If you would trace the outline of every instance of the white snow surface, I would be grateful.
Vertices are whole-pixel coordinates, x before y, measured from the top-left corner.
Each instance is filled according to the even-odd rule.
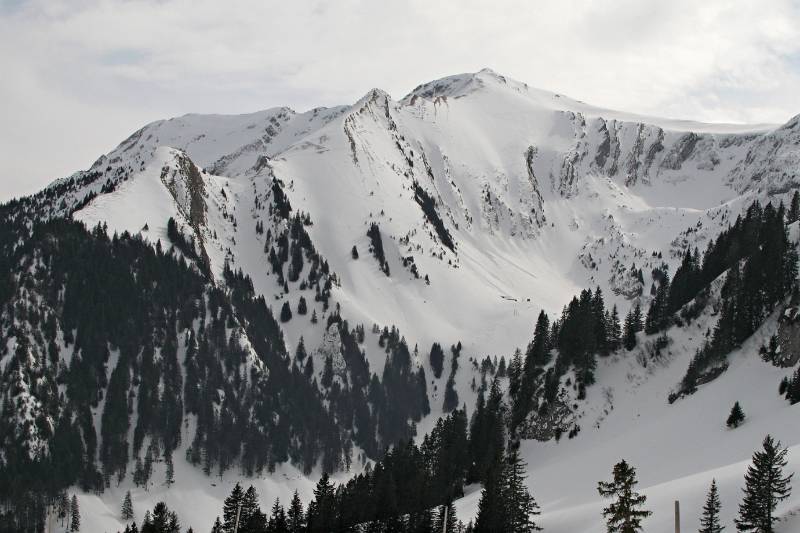
[[[783,126],[713,125],[646,117],[596,108],[483,70],[426,83],[398,101],[376,88],[353,105],[300,113],[282,107],[241,116],[189,115],[147,125],[92,166],[105,177],[127,174],[114,191],[97,197],[74,216],[88,224],[107,223],[110,231],[142,232],[150,241],[166,240],[166,220],[172,215],[187,229],[185,209],[162,181],[163,168],[176,169],[183,153],[204,171],[206,221],[200,230],[214,271],[220,274],[225,260],[249,274],[276,311],[287,297],[294,308],[301,293],[295,286],[285,295],[270,274],[261,235],[256,234],[256,199],[269,191],[274,177],[281,181],[295,211],[310,213],[312,242],[341,280],[332,297],[351,324],[397,326],[426,368],[433,413],[418,426],[422,436],[439,418],[446,375],[435,381],[426,357],[432,342],[464,345],[457,380],[458,397],[471,410],[475,400],[471,359],[511,354],[528,343],[539,310],[555,315],[580,289],[602,287],[608,306],[616,302],[623,317],[632,303],[626,271],[634,263],[645,272],[644,305],[651,285],[650,270],[664,262],[673,274],[685,245],[702,249],[754,199],[786,199],[800,179],[800,119]],[[617,354],[599,362],[597,378],[581,408],[581,431],[577,438],[545,443],[527,441],[522,445],[532,492],[542,506],[541,524],[552,533],[589,533],[605,531],[595,483],[610,477],[612,465],[623,457],[635,466],[654,515],[646,522],[646,531],[671,531],[673,500],[681,500],[684,531],[696,530],[704,495],[713,477],[720,486],[725,524],[731,531],[747,461],[768,432],[790,447],[791,469],[800,467],[799,406],[791,406],[777,395],[778,382],[792,370],[774,368],[757,358],[763,330],[732,356],[729,371],[694,395],[669,406],[666,396],[679,380],[714,317],[705,316],[689,328],[672,330],[671,355],[644,368],[634,352]],[[196,531],[208,530],[238,474],[207,478],[176,453],[176,486],[133,490],[138,519],[162,498]],[[125,527],[116,519],[127,482],[100,495],[80,495],[87,531],[113,531]],[[277,496],[286,504],[296,487],[307,503],[317,476],[305,477],[287,464],[269,477],[244,482],[256,484],[266,509]],[[437,202],[437,211],[456,244],[454,252],[445,247],[413,198],[415,181]],[[292,352],[302,334],[311,355],[323,345],[323,330],[298,317],[284,326],[288,349]],[[366,231],[371,222],[379,223],[392,276],[385,276],[369,253]],[[779,531],[800,531],[800,492],[778,509],[786,518]],[[748,419],[741,428],[728,431],[723,422],[734,400],[740,400]],[[480,491],[474,486],[456,506],[464,522],[475,515]],[[372,371],[381,371],[385,355],[370,334],[365,348]],[[414,277],[400,260],[409,254],[430,285]],[[349,257],[354,244],[361,258]]]

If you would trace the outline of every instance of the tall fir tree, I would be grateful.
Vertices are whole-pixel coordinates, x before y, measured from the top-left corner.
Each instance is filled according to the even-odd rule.
[[[121,511],[121,516],[124,522],[131,521],[134,517],[134,513],[132,499],[130,491],[127,491],[123,500]]]
[[[174,467],[172,451],[165,450],[164,456],[166,468],[165,473],[165,485],[168,487],[175,483],[174,472]]]
[[[314,490],[315,497],[313,506],[309,505],[308,522],[307,527],[311,533],[326,533],[334,530],[336,521],[335,491],[327,473],[323,473]]]
[[[444,356],[444,352],[440,344],[435,341],[432,345],[429,356],[430,365],[433,370],[435,379],[439,379],[441,377],[443,370]]]
[[[295,362],[302,363],[305,358],[307,354],[305,347],[303,336],[301,335],[296,349],[295,356]]]
[[[522,369],[521,349],[517,348],[512,358],[508,368],[509,384],[509,395],[516,406],[516,400],[520,387],[523,367]]]
[[[158,502],[155,506],[149,521],[148,519],[142,526],[141,533],[180,533],[180,524],[176,513],[170,510],[164,502]]]
[[[510,430],[512,434],[516,434],[518,428],[525,420],[533,407],[534,397],[536,386],[536,381],[543,367],[549,362],[551,349],[554,345],[551,341],[549,317],[544,311],[540,311],[534,329],[533,338],[526,351],[522,367],[516,394],[512,395]]]
[[[665,272],[661,272],[659,284],[654,297],[648,310],[644,329],[647,334],[654,334],[668,326],[669,312],[668,302],[670,283],[669,275]]]
[[[292,314],[291,307],[288,301],[287,301],[282,304],[280,314],[280,318],[281,322],[287,322],[291,320],[293,315]]]
[[[636,345],[636,334],[643,329],[641,306],[638,301],[631,309],[625,318],[623,337],[622,342],[625,348],[630,352]]]
[[[223,507],[223,530],[226,533],[233,533],[237,526],[237,519],[241,518],[240,514],[244,498],[244,492],[240,484],[237,482],[232,490],[231,494],[224,500]]]
[[[266,530],[267,530],[267,533],[286,533],[288,530],[288,524],[286,514],[284,509],[280,502],[278,498],[273,505]],[[254,529],[252,533],[260,533],[264,530],[258,531]]]
[[[305,529],[305,521],[303,505],[297,490],[295,491],[290,504],[287,515],[287,528],[289,533],[302,533]]]
[[[721,526],[720,521],[721,503],[719,497],[716,481],[713,479],[703,509],[703,513],[700,520],[701,526],[699,533],[720,533],[724,530],[724,526]]]
[[[793,405],[800,402],[800,368],[798,368],[792,376],[791,380],[787,380],[785,387],[785,396],[788,401]]]
[[[796,189],[792,197],[789,210],[787,214],[787,222],[790,224],[800,220],[800,193]]]
[[[255,488],[251,484],[245,492],[242,499],[238,533],[262,533],[267,526],[268,521],[267,517],[262,511],[259,504],[259,497]]]
[[[780,442],[767,435],[763,442],[763,449],[754,453],[751,464],[748,468],[745,477],[744,498],[739,507],[739,515],[735,522],[738,530],[744,532],[773,533],[776,520],[775,511],[777,504],[789,497],[791,493],[791,480],[794,474],[784,475],[784,470],[788,463],[786,456],[788,452],[787,448],[782,448]]]
[[[65,490],[62,490],[59,495],[58,499],[57,508],[57,515],[59,519],[62,526],[63,526],[68,518],[70,511],[70,501],[68,496]]]
[[[612,482],[598,482],[598,493],[605,498],[613,498],[613,502],[603,510],[603,515],[606,519],[608,533],[634,533],[642,531],[642,520],[650,516],[652,512],[642,508],[646,501],[646,496],[633,491],[637,482],[635,469],[624,460],[614,465]]]
[[[622,329],[616,304],[614,304],[606,322],[608,330],[607,336],[609,352],[613,352],[619,349],[622,344]]]
[[[432,531],[437,533],[446,531],[449,532],[455,532],[457,527],[458,520],[457,519],[455,506],[452,501],[451,501],[439,507],[439,509],[436,517],[432,524]],[[424,531],[428,527],[424,525],[420,528]]]
[[[539,507],[534,498],[529,492],[525,483],[525,462],[520,459],[517,450],[513,450],[507,455],[503,480],[503,490],[507,531],[515,533],[529,533],[543,529],[534,522],[534,517],[540,514]]]
[[[726,425],[730,428],[736,428],[744,422],[745,416],[744,412],[737,400],[732,407],[728,417],[726,421]]]
[[[77,496],[73,494],[71,501],[70,510],[70,531],[75,532],[80,531],[81,519],[79,505],[78,501]]]
[[[505,504],[504,499],[503,466],[501,458],[497,458],[487,470],[478,506],[478,512],[475,525],[475,531],[486,533],[505,533],[508,529]]]

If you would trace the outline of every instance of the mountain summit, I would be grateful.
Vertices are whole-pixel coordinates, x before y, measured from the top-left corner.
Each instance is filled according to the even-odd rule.
[[[132,488],[148,507],[172,489],[201,505],[181,513],[197,529],[207,529],[235,479],[250,477],[264,495],[287,502],[296,487],[305,498],[323,471],[345,478],[381,458],[386,449],[432,431],[439,417],[455,411],[471,417],[496,378],[509,407],[510,430],[527,461],[547,531],[601,531],[595,485],[622,455],[636,465],[652,502],[665,508],[680,496],[698,501],[713,475],[730,516],[743,463],[766,432],[776,433],[800,457],[795,408],[776,392],[797,361],[795,274],[788,268],[799,234],[791,209],[800,180],[800,119],[778,126],[712,125],[605,110],[533,88],[486,69],[424,83],[399,100],[376,88],[353,104],[298,113],[284,106],[239,116],[193,114],[147,124],[84,170],[56,181],[40,192],[0,206],[0,270],[10,273],[0,283],[0,352],[3,452],[0,456],[0,480],[10,483],[23,470],[33,492],[50,468],[57,470],[46,490],[81,486],[94,530],[117,530],[118,487]],[[714,341],[735,292],[737,276],[753,284],[759,307],[745,320],[745,337]],[[522,404],[509,376],[512,361],[529,363],[527,398]],[[744,426],[734,431],[725,428],[724,417],[737,400],[748,414]],[[469,491],[455,506],[464,520],[475,514],[478,493]],[[781,273],[752,279],[747,264]],[[661,508],[651,522],[665,528],[671,517]],[[168,460],[175,479],[163,488]]]

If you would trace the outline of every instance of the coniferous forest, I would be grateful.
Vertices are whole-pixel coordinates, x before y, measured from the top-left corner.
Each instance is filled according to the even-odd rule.
[[[37,222],[20,215],[13,205],[0,208],[0,345],[5,396],[0,407],[0,531],[42,531],[46,518],[53,514],[73,531],[80,531],[79,501],[66,495],[75,488],[96,494],[130,479],[139,488],[174,483],[174,460],[185,460],[211,477],[234,471],[248,477],[270,474],[282,463],[293,463],[305,473],[322,472],[312,501],[279,502],[262,512],[255,489],[236,486],[211,530],[252,532],[405,531],[526,532],[538,530],[539,505],[529,489],[519,447],[522,439],[559,440],[565,431],[573,439],[582,429],[570,415],[596,381],[598,359],[633,351],[646,340],[657,354],[669,345],[668,329],[693,322],[711,300],[717,303],[715,324],[668,401],[674,402],[725,372],[728,354],[749,338],[780,305],[797,296],[797,253],[789,238],[788,225],[798,219],[797,210],[755,202],[701,252],[687,248],[674,275],[657,267],[647,310],[637,298],[622,320],[616,305],[608,306],[602,288],[580,290],[555,317],[541,311],[532,327],[530,344],[508,359],[482,361],[474,407],[461,403],[455,384],[463,346],[434,343],[425,355],[434,376],[426,376],[419,354],[394,325],[371,330],[386,358],[381,372],[373,372],[365,353],[365,326],[349,324],[329,299],[337,278],[311,244],[308,215],[293,212],[279,183],[274,181],[270,210],[281,232],[257,222],[256,233],[265,235],[264,258],[281,286],[313,287],[327,333],[339,339],[341,362],[329,354],[315,363],[301,340],[293,351],[287,346],[280,324],[319,319],[304,297],[275,311],[246,274],[227,262],[216,282],[201,242],[186,236],[170,217],[165,240],[153,244],[131,233],[111,234],[103,224],[91,228],[63,218]],[[737,526],[741,531],[773,531],[775,506],[790,496],[792,473],[785,473],[787,450],[768,435],[747,474]],[[610,531],[642,531],[649,514],[645,496],[636,492],[636,468],[624,461],[613,466],[611,481],[599,481],[598,494],[612,501],[602,514]],[[137,527],[132,521],[126,531],[180,532],[180,517],[160,502]],[[444,415],[427,435],[417,434],[417,424],[430,414],[430,379],[445,379],[440,402]],[[436,209],[436,202],[416,185],[415,198],[444,246],[455,247]],[[474,482],[482,486],[477,517],[466,524],[459,522],[453,503]],[[373,222],[367,231],[369,249],[385,276],[390,274],[380,227]],[[719,533],[719,498],[713,482],[702,512],[705,531]],[[363,472],[336,486],[328,475],[351,468],[356,446],[362,453]],[[781,382],[779,392],[792,404],[800,402],[800,370]],[[733,431],[747,421],[747,415],[737,400],[725,424]],[[778,367],[783,363],[774,336],[760,357]],[[155,463],[166,464],[166,479],[153,479]]]
[[[76,485],[86,491],[98,491],[129,476],[141,488],[155,482],[151,479],[154,462],[174,462],[173,454],[183,442],[187,460],[211,476],[235,468],[248,475],[271,471],[280,463],[290,461],[309,471],[319,463],[327,473],[347,467],[353,442],[377,459],[389,445],[415,436],[414,422],[429,412],[424,373],[411,368],[408,346],[394,327],[380,337],[388,356],[382,377],[371,373],[358,343],[363,341],[363,327],[351,328],[334,313],[328,317],[329,325],[339,329],[349,370],[347,385],[331,380],[324,394],[303,368],[303,357],[289,355],[280,328],[264,298],[255,296],[250,278],[225,267],[225,288],[209,285],[204,269],[194,266],[168,246],[152,246],[131,234],[109,235],[102,225],[88,230],[79,223],[60,219],[45,223],[15,225],[10,217],[0,230],[1,265],[26,265],[15,274],[6,267],[0,284],[5,338],[13,338],[2,379],[9,384],[0,419],[4,460],[0,466],[0,497],[7,505],[12,528],[39,523],[42,509],[67,488]],[[181,429],[186,418],[196,421],[190,434]],[[30,235],[20,245],[19,234]]]
[[[382,532],[529,533],[543,529],[535,523],[540,508],[525,485],[525,465],[514,451],[496,456],[497,465],[487,472],[476,519],[465,524],[458,519],[452,502],[463,482],[464,468],[442,460],[452,446],[463,435],[458,413],[438,421],[434,431],[425,438],[422,446],[400,445],[364,473],[337,487],[325,473],[317,482],[311,502],[304,503],[296,490],[290,502],[275,501],[266,511],[261,508],[258,492],[251,486],[245,490],[238,482],[225,501],[214,523],[208,525],[211,533],[235,532],[250,533],[311,533]],[[788,450],[767,434],[760,450],[755,451],[744,478],[743,494],[735,524],[737,531],[773,532],[776,521],[775,506],[791,495],[793,474],[786,471]],[[613,467],[610,480],[597,482],[597,492],[609,502],[601,513],[610,533],[634,533],[646,531],[647,518],[654,513],[647,507],[647,496],[636,491],[637,469],[623,459]],[[181,533],[180,518],[162,502],[146,512],[140,526],[131,520],[123,533]],[[721,505],[716,481],[712,479],[705,502],[691,502],[700,515],[701,533],[721,533],[725,528],[720,519]],[[80,513],[75,499],[70,504],[65,492],[54,508],[61,523],[79,525],[69,531],[80,531]],[[130,506],[129,494],[123,503],[123,515]]]

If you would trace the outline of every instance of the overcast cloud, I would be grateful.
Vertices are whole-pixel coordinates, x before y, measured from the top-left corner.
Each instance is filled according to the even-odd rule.
[[[451,74],[491,68],[507,76],[597,105],[646,114],[720,122],[784,122],[800,110],[800,0],[623,0],[451,1],[409,0],[263,1],[149,0],[0,0],[0,200],[37,190],[51,180],[89,166],[93,160],[149,121],[190,112],[242,113],[286,104],[298,110],[353,102],[373,87],[380,87],[398,99],[420,83]]]

